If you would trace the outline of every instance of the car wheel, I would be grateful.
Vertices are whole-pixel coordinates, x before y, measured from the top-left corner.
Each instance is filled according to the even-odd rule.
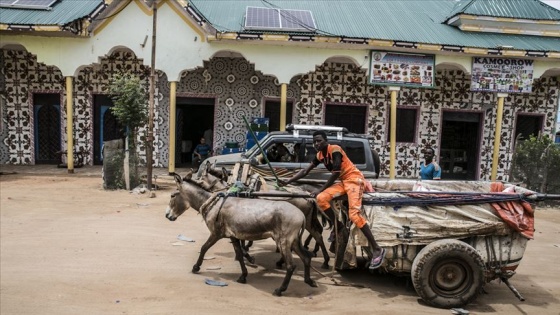
[[[481,291],[484,284],[484,263],[478,252],[471,246],[458,240],[446,239],[433,242],[422,249],[415,258],[412,266],[411,275],[414,287],[419,296],[429,305],[441,308],[459,307],[474,301]]]

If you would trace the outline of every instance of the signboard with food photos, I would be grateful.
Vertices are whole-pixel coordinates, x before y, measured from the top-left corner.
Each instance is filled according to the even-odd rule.
[[[531,93],[533,80],[533,66],[534,60],[524,59],[486,57],[474,57],[472,65],[471,86],[472,91],[502,92],[509,93]]]
[[[424,87],[429,88],[433,87],[434,82],[435,56],[426,54],[411,54],[381,51],[371,51],[371,58],[369,84],[378,84],[413,87]]]

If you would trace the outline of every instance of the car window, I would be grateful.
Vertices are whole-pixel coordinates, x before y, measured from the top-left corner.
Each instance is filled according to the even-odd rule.
[[[349,159],[355,164],[365,164],[366,162],[366,158],[364,146],[362,142],[346,140],[343,143],[344,149]]]
[[[268,159],[272,163],[299,163],[302,155],[301,146],[302,139],[272,139],[274,140],[264,145],[264,148],[263,148]],[[260,164],[267,163],[266,162],[259,153],[260,157],[259,159]]]

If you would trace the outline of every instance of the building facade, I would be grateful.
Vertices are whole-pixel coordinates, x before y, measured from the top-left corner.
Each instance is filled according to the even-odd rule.
[[[434,147],[444,173],[442,179],[491,179],[493,167],[498,180],[506,180],[517,135],[539,133],[554,136],[560,88],[560,41],[543,39],[550,46],[543,55],[528,56],[526,50],[506,48],[494,56],[490,49],[462,48],[460,52],[443,49],[444,45],[416,44],[412,47],[399,46],[396,40],[370,39],[358,44],[339,36],[315,36],[313,41],[294,40],[294,35],[258,34],[258,40],[243,39],[239,31],[219,31],[202,2],[196,10],[180,1],[158,1],[157,8],[157,42],[154,108],[154,166],[172,169],[187,160],[181,154],[183,141],[192,148],[205,130],[212,129],[214,151],[218,152],[228,143],[245,144],[247,131],[243,118],[270,116],[276,128],[281,129],[281,122],[305,124],[338,124],[373,137],[372,145],[380,154],[382,162],[381,176],[390,176],[392,166],[398,178],[416,178],[425,147]],[[96,4],[87,16],[74,19],[73,25],[83,24],[81,33],[66,37],[64,29],[49,31],[16,30],[3,20],[0,43],[0,88],[1,98],[0,163],[19,164],[60,163],[60,151],[68,150],[68,134],[72,137],[71,149],[82,154],[84,164],[100,164],[103,141],[122,137],[122,131],[108,110],[112,104],[107,91],[112,77],[119,72],[130,72],[140,77],[147,90],[149,85],[153,12],[143,1],[104,2],[91,0]],[[433,84],[430,88],[371,83],[371,51],[434,55]],[[473,59],[477,57],[531,61],[531,92],[505,93],[473,89]],[[391,162],[390,117],[392,105],[397,109],[395,159]],[[511,39],[511,43],[539,36],[527,34],[525,38]],[[144,127],[138,137],[142,141],[147,134]],[[282,102],[286,103],[286,114],[282,117]],[[144,158],[146,147],[138,148]],[[69,121],[68,103],[73,111]],[[59,5],[76,1],[63,0]]]

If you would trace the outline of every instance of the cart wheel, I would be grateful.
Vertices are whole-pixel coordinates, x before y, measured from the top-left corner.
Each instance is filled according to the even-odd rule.
[[[463,242],[452,239],[445,239],[430,243],[420,251],[414,260],[411,272],[412,281],[417,294],[429,305],[441,308],[447,308],[463,306],[473,301],[481,291],[484,284],[484,263],[481,257],[473,247]]]

